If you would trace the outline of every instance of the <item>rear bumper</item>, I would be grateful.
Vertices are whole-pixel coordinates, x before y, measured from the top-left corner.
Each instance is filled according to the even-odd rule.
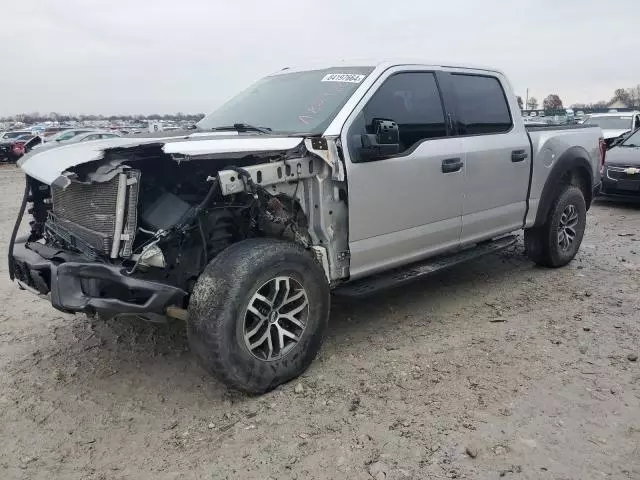
[[[128,276],[122,267],[94,262],[87,262],[72,254],[51,248],[41,244],[15,243],[12,259],[14,264],[16,279],[21,287],[41,295],[49,295],[52,306],[61,311],[68,313],[82,312],[91,314],[98,313],[107,315],[128,314],[150,314],[165,315],[167,307],[174,306],[182,307],[188,293],[179,288],[169,285]]]

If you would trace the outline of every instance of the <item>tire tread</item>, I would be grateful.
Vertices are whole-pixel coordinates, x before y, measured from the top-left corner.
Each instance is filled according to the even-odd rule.
[[[224,250],[210,262],[196,283],[189,308],[190,312],[188,328],[189,341],[200,363],[219,380],[230,388],[251,394],[259,394],[270,390],[302,373],[309,365],[317,353],[328,321],[329,307],[329,288],[323,269],[311,254],[298,244],[269,238],[255,238],[236,243]],[[317,328],[307,345],[312,351],[303,351],[290,362],[298,362],[299,368],[296,374],[292,376],[292,368],[270,371],[270,381],[264,382],[263,376],[251,374],[247,377],[244,366],[233,362],[240,360],[239,355],[234,354],[229,333],[230,325],[238,315],[240,300],[248,286],[259,273],[272,267],[279,262],[298,262],[303,265],[314,285],[304,287],[318,289],[318,298],[324,298],[324,304],[317,307],[320,314]]]
[[[570,259],[561,259],[553,249],[556,247],[556,240],[552,225],[553,221],[559,210],[568,198],[575,197],[581,199],[579,207],[586,213],[586,203],[582,190],[576,186],[569,184],[561,187],[549,210],[547,218],[542,226],[526,229],[524,234],[526,254],[536,264],[544,267],[557,268],[565,265],[573,259],[573,255]],[[578,241],[581,242],[584,230],[583,230]],[[579,249],[579,243],[576,249],[576,254]]]

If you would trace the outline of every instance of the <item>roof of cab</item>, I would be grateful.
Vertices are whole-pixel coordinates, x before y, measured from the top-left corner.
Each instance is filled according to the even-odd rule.
[[[345,59],[333,62],[317,62],[300,65],[293,67],[286,67],[271,74],[276,75],[302,71],[315,70],[321,70],[330,68],[349,67],[370,67],[376,70],[381,71],[398,66],[408,66],[412,65],[439,68],[451,68],[468,70],[473,71],[485,71],[504,75],[502,71],[491,67],[469,64],[459,64],[448,62],[443,62],[425,61],[424,59],[408,58],[398,58],[396,59],[355,59],[349,60]]]

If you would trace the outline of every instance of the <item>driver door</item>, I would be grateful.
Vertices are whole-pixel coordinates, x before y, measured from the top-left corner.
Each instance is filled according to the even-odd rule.
[[[461,233],[465,162],[460,139],[450,135],[449,124],[434,70],[414,68],[410,71],[401,68],[389,69],[372,87],[349,118],[343,130],[342,141],[347,147],[345,151],[349,198],[349,239],[352,279],[404,264],[459,247]],[[360,154],[361,134],[373,134],[373,119],[391,119],[399,125],[400,153],[391,156],[365,161]]]

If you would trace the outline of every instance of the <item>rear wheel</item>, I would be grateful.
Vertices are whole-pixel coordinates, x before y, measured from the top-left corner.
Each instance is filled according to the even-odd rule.
[[[209,265],[198,280],[191,297],[188,330],[190,344],[206,368],[228,386],[249,393],[263,393],[298,376],[308,367],[319,351],[328,320],[330,299],[329,287],[323,270],[311,254],[299,245],[272,239],[252,239],[237,243],[222,251]]]
[[[586,224],[586,204],[583,193],[578,187],[567,184],[559,194],[550,209],[545,223],[541,226],[525,230],[525,246],[528,257],[537,264],[549,267],[558,267],[566,265],[574,258],[578,251],[583,237]]]

